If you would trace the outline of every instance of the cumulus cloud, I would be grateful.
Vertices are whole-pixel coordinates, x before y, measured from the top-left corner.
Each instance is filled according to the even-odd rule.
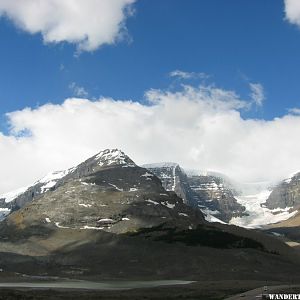
[[[92,51],[104,44],[112,44],[119,40],[126,31],[125,22],[126,18],[132,13],[132,5],[136,0],[49,0],[45,1],[35,0],[0,0],[0,15],[4,15],[14,22],[17,27],[31,34],[41,33],[43,37],[44,42],[49,43],[69,42],[77,45],[79,51]]]
[[[285,9],[286,19],[291,23],[296,25],[300,27],[300,2],[297,0],[286,0],[284,1],[285,5]]]
[[[251,96],[252,101],[258,106],[262,106],[263,104],[264,99],[265,101],[264,89],[262,85],[258,83],[249,83],[250,88],[251,92],[250,96]]]
[[[63,169],[74,165],[105,148],[121,148],[139,164],[166,161],[176,161],[186,168],[210,170],[222,172],[236,180],[246,182],[270,180],[275,181],[287,176],[300,169],[300,143],[298,137],[300,133],[300,116],[289,113],[283,117],[268,121],[242,118],[240,111],[248,108],[249,102],[242,99],[234,92],[210,86],[202,86],[198,87],[184,86],[182,90],[174,92],[158,90],[151,90],[146,94],[149,100],[147,104],[103,98],[96,101],[74,98],[67,99],[61,104],[47,104],[37,108],[29,108],[12,112],[7,115],[10,126],[10,135],[0,134],[0,163],[1,167],[0,180],[0,193],[31,183],[49,171],[57,169]]]
[[[69,88],[72,92],[74,96],[79,97],[88,97],[88,93],[84,87],[78,85],[74,82],[73,81],[70,85],[69,83]]]
[[[207,73],[199,72],[187,72],[179,70],[175,70],[169,73],[170,78],[171,77],[173,77],[181,79],[205,79],[209,78],[209,75],[205,74]]]

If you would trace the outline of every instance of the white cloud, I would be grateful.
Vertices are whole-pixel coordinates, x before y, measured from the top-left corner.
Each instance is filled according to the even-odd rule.
[[[291,108],[289,110],[288,108],[288,112],[291,114],[298,115],[300,115],[300,108]]]
[[[202,79],[206,79],[210,76],[202,72],[187,72],[179,70],[175,70],[169,73],[170,78],[171,77],[175,77],[181,79],[193,79],[197,78]]]
[[[64,41],[78,45],[78,51],[92,51],[104,44],[112,44],[121,38],[123,33],[126,32],[125,21],[132,11],[131,6],[136,0],[47,0],[43,1],[39,0],[0,0],[0,15],[5,15],[15,23],[21,29],[32,34],[41,33],[46,43],[58,43]]]
[[[249,83],[250,91],[251,89],[251,94],[250,94],[252,101],[258,106],[262,106],[263,104],[264,99],[265,101],[264,89],[262,85],[258,83]]]
[[[174,92],[157,90],[153,89],[146,92],[146,96],[148,100],[152,103],[162,103],[169,102],[170,99],[182,100],[187,99],[192,103],[205,104],[212,109],[224,110],[248,108],[250,107],[250,103],[240,99],[239,95],[238,95],[233,91],[225,90],[212,86],[200,85],[198,89],[189,85],[182,85],[183,90],[178,92]],[[186,103],[187,107],[190,103]]]
[[[11,130],[8,136],[0,134],[0,163],[1,167],[0,180],[0,193],[31,183],[49,171],[73,166],[104,148],[121,148],[139,164],[150,162],[173,161],[180,163],[184,167],[198,169],[206,169],[223,172],[239,181],[278,180],[300,169],[300,143],[298,137],[300,133],[300,116],[288,114],[283,117],[268,121],[242,118],[239,110],[248,108],[249,103],[239,98],[235,92],[222,90],[211,86],[203,86],[197,87],[185,86],[181,91],[173,92],[152,90],[147,93],[150,103],[146,105],[130,101],[118,101],[111,99],[102,99],[95,101],[74,98],[65,100],[61,105],[48,104],[34,109],[28,108],[8,114]],[[23,135],[24,131],[32,133]]]
[[[72,92],[74,96],[79,97],[88,97],[88,93],[84,87],[80,86],[79,86],[74,82],[72,82],[69,86],[69,88]]]
[[[285,5],[285,9],[286,19],[291,23],[300,26],[300,4],[299,0],[286,0],[284,1]]]

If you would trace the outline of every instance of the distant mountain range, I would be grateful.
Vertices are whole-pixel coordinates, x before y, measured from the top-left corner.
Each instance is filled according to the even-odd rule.
[[[2,271],[1,276],[29,276],[56,276],[72,278],[84,278],[103,279],[116,278],[137,279],[180,278],[199,280],[266,280],[283,281],[288,277],[300,280],[300,254],[271,233],[266,234],[257,230],[250,230],[235,226],[220,223],[211,223],[206,220],[214,221],[212,211],[218,211],[217,216],[227,221],[233,216],[244,217],[245,210],[238,202],[234,191],[224,179],[210,175],[187,174],[176,164],[151,165],[139,167],[122,151],[115,149],[106,149],[77,166],[65,171],[52,173],[24,190],[20,190],[15,194],[11,193],[2,198],[1,202],[4,219],[0,223],[0,264]]]
[[[259,191],[258,193],[249,195],[244,195],[239,186],[224,175],[216,173],[202,172],[195,170],[185,170],[176,163],[165,162],[161,163],[147,164],[142,166],[161,180],[162,185],[165,190],[175,192],[183,201],[187,205],[198,209],[203,213],[206,220],[212,222],[221,222],[234,224],[245,227],[257,227],[282,221],[294,216],[298,211],[300,204],[300,185],[299,181],[300,177],[299,173],[293,176],[289,179],[284,180],[272,189]],[[0,220],[5,218],[8,214],[19,209],[32,200],[38,198],[45,193],[53,191],[63,184],[71,178],[78,178],[83,175],[86,175],[94,171],[93,167],[95,163],[99,166],[108,166],[112,164],[117,164],[129,167],[136,166],[132,160],[121,151],[116,149],[112,150],[107,149],[76,167],[67,170],[52,172],[28,187],[0,196]],[[136,187],[132,187],[132,193]]]

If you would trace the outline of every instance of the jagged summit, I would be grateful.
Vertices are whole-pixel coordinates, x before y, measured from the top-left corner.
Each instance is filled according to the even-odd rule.
[[[121,165],[130,167],[134,167],[136,166],[134,162],[122,151],[118,149],[106,149],[102,151],[101,151],[93,157],[97,161],[99,166],[100,166]]]

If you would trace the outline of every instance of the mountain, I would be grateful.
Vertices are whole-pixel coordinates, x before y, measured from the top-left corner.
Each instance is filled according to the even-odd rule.
[[[188,206],[197,207],[205,214],[207,221],[228,222],[233,217],[242,216],[245,208],[235,200],[233,187],[222,178],[211,175],[198,175],[191,171],[188,176],[183,169],[177,163],[163,163],[159,164],[144,165],[143,167],[147,169],[158,177],[162,182],[163,187],[168,191],[174,191]],[[50,191],[53,191],[67,180],[71,178],[76,178],[83,174],[87,174],[93,170],[89,166],[97,161],[102,166],[113,164],[113,160],[106,162],[106,158],[111,159],[115,159],[118,164],[123,164],[129,166],[136,166],[128,157],[116,150],[105,150],[87,161],[76,167],[71,168],[67,170],[52,172],[36,182],[32,186],[9,193],[0,197],[0,220],[13,211],[15,211],[22,207],[27,203]]]
[[[299,172],[284,180],[275,186],[269,197],[263,205],[263,207],[266,207],[272,210],[275,215],[282,214],[286,214],[286,218],[275,223],[264,227],[267,231],[277,235],[289,244],[296,248],[300,249],[300,235],[299,231],[300,227],[300,211],[299,213],[300,205],[300,172]]]
[[[141,227],[153,226],[172,221],[187,227],[194,227],[201,218],[201,213],[196,214],[192,209],[182,203],[181,199],[174,193],[167,193],[161,184],[159,179],[145,169],[136,166],[134,162],[120,150],[114,149],[107,149],[94,156],[77,166],[66,171],[53,173],[39,181],[8,203],[11,210],[15,211],[8,220],[18,226],[23,227],[37,223],[47,223],[58,227],[83,229],[94,228],[118,233]],[[20,209],[27,203],[31,203],[26,208],[25,216]],[[197,215],[197,222],[193,219]]]
[[[176,278],[200,280],[271,280],[284,281],[287,277],[300,280],[300,258],[296,252],[276,238],[254,230],[248,230],[234,226],[206,222],[200,210],[187,205],[174,192],[165,190],[159,178],[147,169],[138,166],[119,149],[107,150],[103,151],[64,173],[45,188],[37,186],[46,183],[40,181],[36,184],[36,194],[22,202],[22,207],[9,214],[0,224],[0,265],[3,271],[0,275],[21,273],[25,276],[56,276],[82,279],[90,278],[94,280],[107,279],[149,279]],[[26,192],[29,197],[35,187],[30,187]],[[20,201],[21,195],[8,203]]]
[[[266,201],[264,205],[270,209],[289,210],[294,210],[300,208],[300,173],[297,173],[290,178],[284,180],[277,185],[273,190],[269,197]]]
[[[164,188],[169,191],[173,191],[184,200],[184,202],[193,207],[198,207],[205,215],[207,220],[212,221],[220,221],[229,222],[234,217],[239,217],[244,215],[245,207],[238,203],[234,195],[236,193],[232,185],[223,179],[224,178],[211,175],[199,175],[198,172],[185,172],[177,163],[158,163],[154,164],[148,164],[143,166],[157,176],[162,182]]]

